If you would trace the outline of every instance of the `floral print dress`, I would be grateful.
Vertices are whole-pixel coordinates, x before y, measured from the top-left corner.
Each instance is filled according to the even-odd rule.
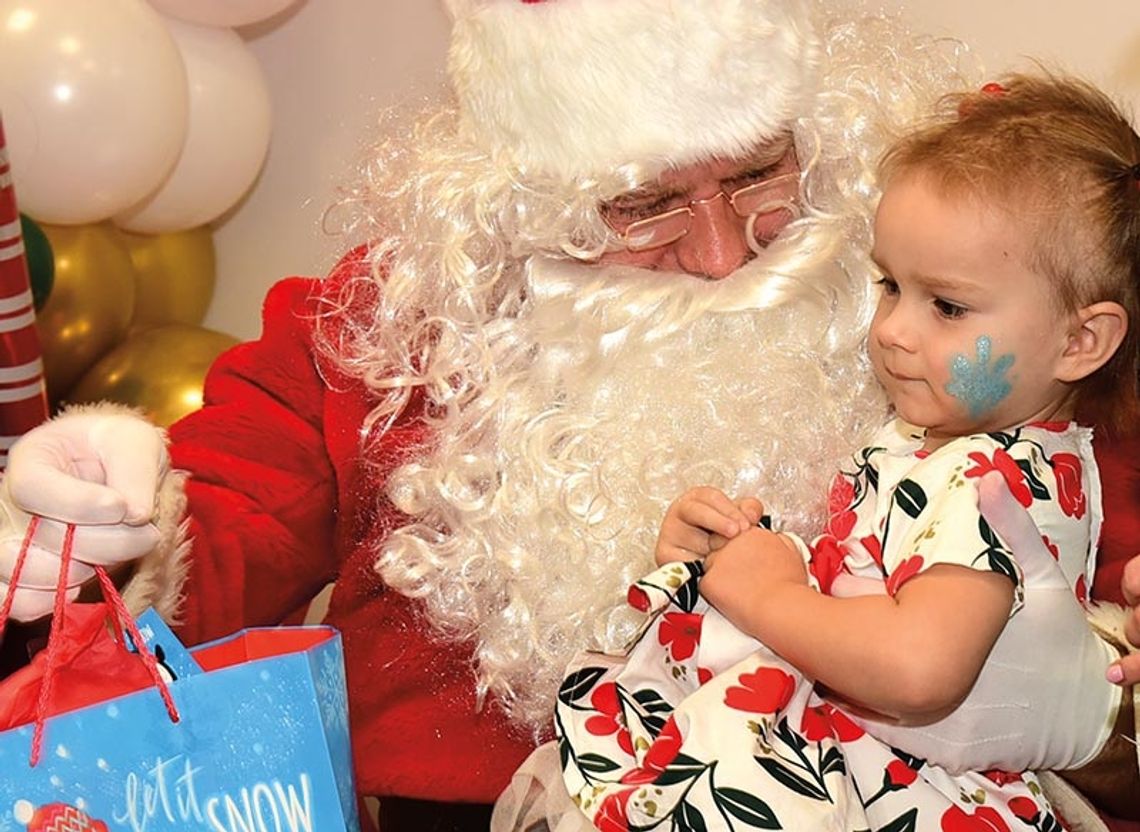
[[[563,779],[573,799],[599,830],[785,829],[902,832],[906,830],[1062,830],[1033,773],[971,772],[955,775],[874,738],[873,724],[857,720],[824,699],[796,669],[732,625],[699,596],[700,563],[668,563],[630,588],[629,603],[649,614],[640,635],[622,656],[582,652],[571,666],[557,695],[556,726]],[[888,424],[836,479],[830,493],[827,531],[805,549],[813,584],[825,593],[839,571],[880,578],[891,595],[912,576],[939,562],[1005,573],[1016,584],[1015,601],[1007,627],[1017,627],[1025,579],[1007,547],[977,511],[976,479],[994,469],[1001,472],[1015,497],[1026,507],[1081,602],[1092,579],[1100,520],[1099,483],[1088,430],[1069,423],[1036,423],[1000,433],[962,437],[929,454],[922,450],[923,433],[896,420]]]

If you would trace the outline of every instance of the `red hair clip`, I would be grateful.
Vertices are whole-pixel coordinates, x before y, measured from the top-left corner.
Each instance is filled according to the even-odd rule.
[[[966,95],[960,99],[957,110],[958,118],[961,119],[968,117],[975,106],[976,98],[972,95]],[[1001,96],[1007,93],[1008,89],[998,82],[988,82],[980,88],[980,94],[988,96]]]

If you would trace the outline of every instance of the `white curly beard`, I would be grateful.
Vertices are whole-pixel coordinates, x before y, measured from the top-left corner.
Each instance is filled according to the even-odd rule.
[[[668,504],[690,485],[711,484],[731,494],[761,496],[779,526],[809,534],[820,526],[826,487],[839,461],[885,418],[885,406],[865,360],[861,336],[869,301],[865,278],[851,279],[830,256],[826,266],[790,280],[755,260],[725,281],[711,282],[684,275],[538,259],[529,264],[527,302],[517,319],[489,321],[494,381],[438,427],[438,443],[424,460],[400,469],[391,480],[391,497],[416,520],[388,537],[377,565],[387,583],[424,601],[428,618],[448,636],[474,640],[480,693],[492,692],[517,723],[537,731],[547,727],[562,670],[576,650],[622,645],[637,622],[622,603],[628,584],[650,569],[658,527]]]

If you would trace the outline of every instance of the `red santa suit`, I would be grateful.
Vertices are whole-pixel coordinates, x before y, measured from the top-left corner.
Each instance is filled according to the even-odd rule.
[[[343,633],[358,788],[365,795],[391,794],[444,801],[492,802],[535,741],[524,732],[510,727],[500,708],[477,708],[470,646],[442,641],[417,615],[417,603],[385,587],[375,569],[376,539],[401,522],[396,512],[377,511],[377,498],[391,468],[415,454],[426,437],[413,404],[365,457],[361,449],[361,427],[372,405],[361,383],[320,365],[313,348],[313,323],[322,282],[298,277],[278,283],[266,297],[262,338],[233,349],[219,360],[206,381],[205,408],[178,423],[170,430],[172,465],[191,474],[186,486],[191,552],[180,633],[193,644],[246,626],[278,623],[303,606],[329,582],[336,581],[325,620]],[[360,261],[350,259],[344,269],[360,268]]]

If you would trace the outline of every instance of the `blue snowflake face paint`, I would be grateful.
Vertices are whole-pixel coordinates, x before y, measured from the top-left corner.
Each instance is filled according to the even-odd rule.
[[[976,339],[976,359],[972,361],[964,354],[957,354],[951,361],[952,380],[944,387],[947,393],[963,402],[967,406],[971,418],[978,418],[993,408],[1010,394],[1012,387],[1007,378],[1007,372],[1014,362],[1014,356],[1010,354],[1003,355],[991,364],[992,343],[989,336],[983,335]]]

